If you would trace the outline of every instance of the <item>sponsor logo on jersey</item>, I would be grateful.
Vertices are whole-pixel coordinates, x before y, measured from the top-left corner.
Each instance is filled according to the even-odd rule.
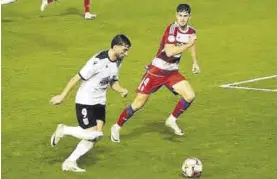
[[[110,77],[106,77],[102,79],[101,78],[100,85],[100,86],[104,86],[108,84],[109,84],[110,80]]]

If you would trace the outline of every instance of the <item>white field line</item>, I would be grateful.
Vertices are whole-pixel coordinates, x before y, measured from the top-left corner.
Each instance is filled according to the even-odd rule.
[[[277,89],[271,89],[257,88],[246,87],[232,86],[226,86],[222,88],[231,88],[238,89],[253,90],[260,91],[273,92],[277,92]]]
[[[277,89],[270,89],[260,88],[244,87],[236,86],[242,84],[249,83],[257,81],[269,79],[273,78],[277,78],[277,75],[274,75],[270,76],[264,77],[252,79],[251,80],[247,80],[239,82],[232,83],[221,85],[220,86],[220,87],[225,88],[243,89],[250,90],[262,91],[271,92],[277,92]]]

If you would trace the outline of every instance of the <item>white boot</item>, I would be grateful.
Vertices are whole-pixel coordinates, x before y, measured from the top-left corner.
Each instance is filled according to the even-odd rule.
[[[51,146],[54,147],[57,145],[60,140],[64,135],[63,132],[64,124],[59,124],[56,129],[52,136],[51,135],[51,139],[50,143],[51,141]]]
[[[121,142],[120,141],[120,126],[117,125],[119,124],[114,124],[111,128],[111,141],[117,143]]]
[[[167,124],[165,125],[173,129],[175,134],[181,136],[185,135],[184,134],[183,131],[179,128],[176,122],[177,119],[173,116],[171,114],[170,117],[166,120],[165,124]]]
[[[86,172],[86,170],[79,167],[78,166],[76,162],[77,161],[71,161],[65,160],[62,165],[62,170],[65,171],[81,172]]]
[[[13,3],[17,0],[1,0],[1,5]]]
[[[86,12],[84,18],[86,19],[84,20],[89,20],[95,18],[96,18],[96,14],[91,14],[90,12]]]

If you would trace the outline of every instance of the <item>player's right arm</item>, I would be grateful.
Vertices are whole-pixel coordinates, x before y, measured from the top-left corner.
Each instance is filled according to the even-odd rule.
[[[62,93],[51,98],[50,103],[54,105],[56,104],[60,104],[65,98],[71,90],[77,83],[77,82],[81,80],[81,78],[79,74],[76,74],[75,76],[71,78],[69,82],[68,82],[66,86],[63,90]]]
[[[166,43],[165,46],[165,52],[168,57],[171,57],[178,54],[182,53],[191,47],[195,42],[195,41],[197,38],[195,34],[191,35],[189,40],[188,43],[178,46],[174,45],[176,44],[173,44],[169,43],[171,44]]]
[[[64,100],[67,95],[71,90],[77,83],[77,82],[81,80],[81,79],[85,81],[89,79],[98,72],[99,68],[100,70],[98,60],[93,57],[92,57],[79,72],[78,74],[77,74],[73,77],[70,80],[67,84],[65,88],[63,89],[62,93],[51,98],[50,103],[56,105],[54,104],[59,104]]]

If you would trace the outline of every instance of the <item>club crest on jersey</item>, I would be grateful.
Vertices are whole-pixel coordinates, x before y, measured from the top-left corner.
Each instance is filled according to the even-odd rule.
[[[175,41],[175,37],[173,35],[169,35],[171,36],[168,36],[168,41],[170,42],[174,42]]]

